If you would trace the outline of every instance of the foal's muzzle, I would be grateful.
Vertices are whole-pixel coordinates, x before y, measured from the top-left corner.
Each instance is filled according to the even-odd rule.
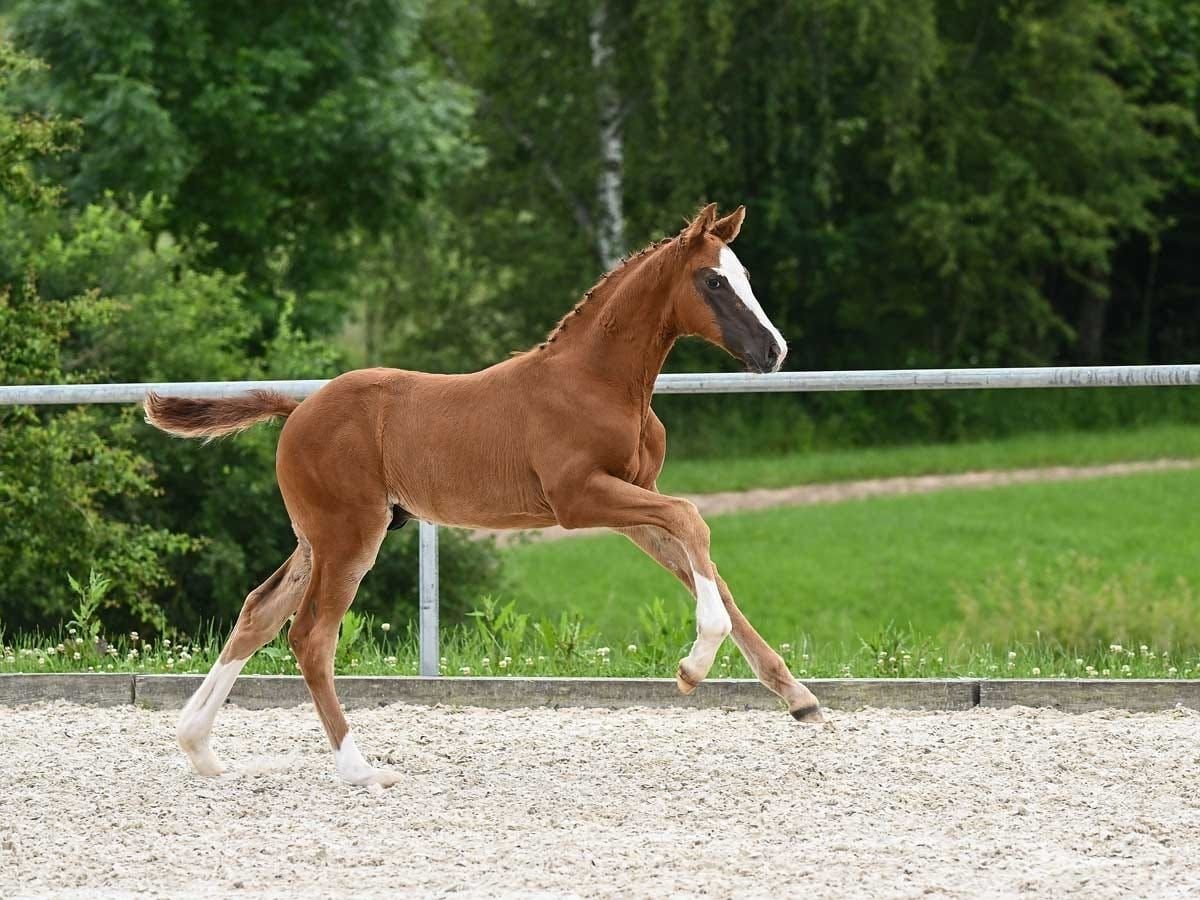
[[[769,373],[777,371],[781,365],[786,354],[774,339],[769,339],[762,347],[755,351],[747,352],[743,358],[747,371],[757,373]]]

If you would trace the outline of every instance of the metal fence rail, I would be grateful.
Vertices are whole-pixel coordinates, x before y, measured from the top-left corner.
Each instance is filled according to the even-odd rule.
[[[793,372],[766,374],[723,373],[659,375],[654,392],[664,394],[933,390],[1029,388],[1150,387],[1200,385],[1200,364],[1177,365],[950,369]],[[324,380],[279,380],[269,381],[0,386],[0,405],[66,405],[140,402],[148,391],[179,397],[223,397],[237,395],[253,389],[273,389],[297,398],[307,397],[328,382]],[[420,522],[419,622],[420,664],[421,675],[438,675],[439,658],[439,624],[437,528],[433,523]]]
[[[656,382],[655,393],[743,393],[992,389],[1009,388],[1139,387],[1200,385],[1200,364],[1179,365],[885,370],[805,372],[785,372],[770,374],[724,373],[660,375]],[[326,384],[327,380],[277,380],[267,381],[0,386],[0,405],[33,405],[123,403],[140,402],[148,390],[179,397],[227,397],[255,389],[273,389],[298,398],[306,397]]]

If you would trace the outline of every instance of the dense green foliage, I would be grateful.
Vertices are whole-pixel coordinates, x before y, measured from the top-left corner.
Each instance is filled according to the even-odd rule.
[[[1185,361],[1200,341],[1200,3],[1195,0],[915,0],[687,3],[682,0],[444,0],[299,0],[282,6],[233,0],[96,3],[91,0],[16,0],[0,3],[0,382],[315,377],[365,363],[451,371],[481,366],[535,341],[615,257],[673,229],[704,200],[750,207],[739,250],[771,315],[790,339],[792,368]],[[132,411],[0,409],[0,620],[19,626],[60,616],[71,601],[65,575],[95,569],[113,582],[105,597],[131,623],[164,613],[181,626],[233,615],[246,591],[287,555],[292,539],[272,477],[272,428],[200,448],[148,431]],[[1197,391],[783,397],[665,398],[660,406],[676,452],[697,455],[1018,434],[1022,431],[1200,419]],[[397,620],[414,598],[415,546],[409,529],[390,539],[359,604]],[[501,586],[490,547],[452,537],[443,552],[448,610],[469,608],[480,592]],[[671,360],[675,367],[727,368],[721,353],[689,342]]]

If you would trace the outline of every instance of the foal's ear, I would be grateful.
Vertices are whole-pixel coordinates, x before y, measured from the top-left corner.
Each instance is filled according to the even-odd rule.
[[[746,213],[745,207],[741,204],[735,211],[715,222],[710,229],[713,234],[727,244],[732,243],[738,235]]]
[[[680,233],[684,243],[690,243],[698,238],[711,229],[716,218],[716,203],[710,203],[701,210],[690,224]]]

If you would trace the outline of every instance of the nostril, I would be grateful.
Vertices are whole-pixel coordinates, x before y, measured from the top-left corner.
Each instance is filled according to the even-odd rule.
[[[780,355],[780,351],[777,345],[773,341],[768,347],[766,354],[766,358],[769,366],[773,366],[779,359]]]

